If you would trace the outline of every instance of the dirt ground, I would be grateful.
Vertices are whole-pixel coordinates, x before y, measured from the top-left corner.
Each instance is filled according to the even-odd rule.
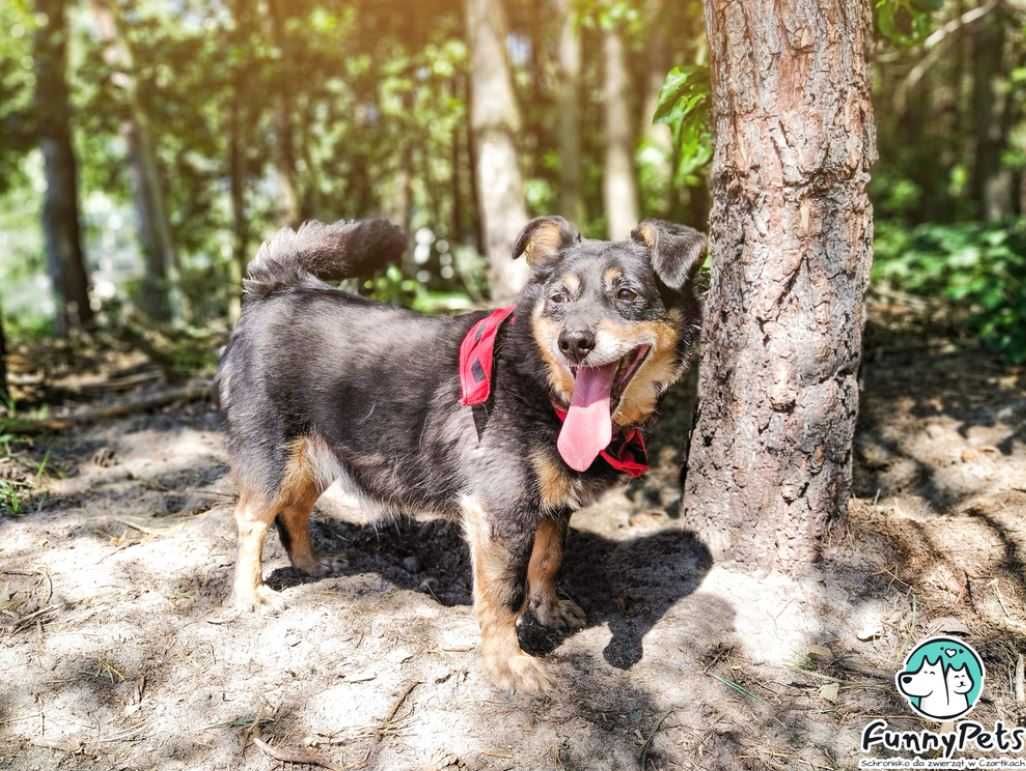
[[[318,504],[314,544],[335,559],[331,576],[313,581],[294,574],[276,537],[270,537],[264,572],[289,604],[279,615],[237,616],[226,603],[235,559],[232,498],[218,416],[206,402],[179,404],[32,441],[0,438],[0,599],[0,769],[271,769],[283,766],[260,747],[314,758],[340,769],[836,769],[856,766],[860,728],[873,717],[885,716],[893,726],[922,727],[892,687],[894,674],[916,640],[936,631],[960,633],[983,654],[989,679],[975,718],[1019,723],[1026,715],[1014,670],[1026,646],[1026,370],[909,329],[871,334],[864,367],[864,399],[856,449],[856,496],[812,585],[793,588],[769,576],[741,576],[713,563],[706,548],[678,517],[676,439],[686,425],[686,397],[672,399],[654,444],[659,466],[644,482],[618,489],[574,518],[561,587],[588,612],[587,628],[558,637],[528,622],[521,631],[526,648],[547,657],[557,685],[545,698],[496,692],[482,677],[475,650],[478,637],[470,606],[468,556],[457,526],[440,520],[369,524],[346,501],[330,493]],[[775,641],[801,639],[798,654],[773,655]]]

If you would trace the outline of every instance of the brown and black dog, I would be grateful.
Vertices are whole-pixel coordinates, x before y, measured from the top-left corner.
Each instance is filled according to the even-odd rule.
[[[311,548],[308,517],[321,492],[338,480],[380,513],[428,511],[462,520],[472,557],[474,611],[482,633],[481,651],[488,675],[500,686],[539,692],[548,682],[542,664],[519,648],[515,621],[527,607],[546,625],[581,625],[585,617],[578,605],[557,595],[556,582],[569,515],[638,464],[638,455],[618,456],[609,448],[637,435],[670,385],[682,375],[694,355],[701,312],[692,286],[704,249],[704,236],[689,227],[644,220],[626,242],[584,241],[562,217],[542,217],[527,224],[510,258],[525,256],[532,271],[512,313],[429,317],[350,294],[324,283],[397,258],[405,246],[403,233],[382,219],[282,231],[263,246],[247,271],[243,312],[220,361],[217,389],[227,423],[228,446],[241,493],[236,511],[239,545],[234,592],[237,605],[247,609],[280,600],[262,581],[261,556],[266,532],[275,523],[294,567],[312,574],[323,571]]]

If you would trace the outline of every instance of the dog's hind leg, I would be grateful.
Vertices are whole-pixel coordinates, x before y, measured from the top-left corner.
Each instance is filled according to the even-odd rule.
[[[284,604],[278,595],[262,582],[262,551],[267,532],[276,515],[277,507],[273,502],[268,502],[265,496],[243,489],[235,510],[235,517],[238,530],[238,553],[235,572],[234,599],[236,607],[243,611],[256,610],[258,606],[267,605],[279,607]]]
[[[312,576],[322,575],[327,571],[314,554],[311,541],[309,521],[311,512],[319,496],[337,475],[335,458],[321,440],[309,437],[293,441],[290,447],[289,458],[279,495],[280,510],[275,520],[280,539],[288,554],[293,567]]]
[[[288,554],[293,567],[311,576],[319,576],[324,574],[325,570],[322,564],[315,556],[312,546],[310,535],[309,517],[313,507],[313,500],[305,500],[284,506],[275,519],[275,524],[282,542]]]
[[[463,504],[464,521],[472,559],[474,613],[480,627],[482,660],[489,678],[500,687],[536,693],[544,691],[549,685],[549,679],[541,662],[521,650],[517,636],[516,622],[526,603],[526,573],[531,551],[531,532],[497,538],[486,513],[472,498]]]
[[[556,578],[562,561],[568,521],[567,515],[556,518],[546,518],[541,521],[535,532],[532,552],[528,568],[529,608],[534,615],[543,625],[556,628],[578,628],[584,625],[586,618],[584,611],[572,600],[558,597],[556,586]]]

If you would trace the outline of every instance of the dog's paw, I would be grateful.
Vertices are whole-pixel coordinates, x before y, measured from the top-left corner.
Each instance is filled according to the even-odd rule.
[[[249,590],[235,590],[235,604],[236,610],[243,613],[250,612],[267,612],[276,613],[286,609],[287,603],[283,595],[264,584],[261,584]]]
[[[326,557],[318,559],[312,557],[306,560],[293,558],[291,564],[295,569],[313,578],[322,578],[342,573],[348,565],[348,560],[344,557]]]
[[[551,686],[551,679],[544,664],[539,659],[522,652],[518,652],[508,656],[485,656],[485,669],[490,680],[499,688],[536,695],[546,692]]]
[[[531,605],[531,611],[540,623],[547,627],[558,629],[580,629],[586,624],[586,614],[583,609],[572,600],[553,596]]]

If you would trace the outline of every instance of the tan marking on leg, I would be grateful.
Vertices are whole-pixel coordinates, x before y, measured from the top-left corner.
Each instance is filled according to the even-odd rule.
[[[277,508],[261,495],[243,490],[236,508],[235,515],[238,533],[238,555],[236,565],[234,585],[234,598],[237,609],[246,611],[253,610],[262,605],[274,605],[277,595],[262,583],[262,551],[267,532],[277,513]]]
[[[556,520],[545,519],[540,524],[535,533],[532,553],[528,569],[529,607],[537,619],[545,626],[575,628],[582,627],[586,619],[584,611],[571,600],[559,597],[556,590],[556,579],[563,557],[563,525]]]
[[[291,442],[281,484],[272,499],[252,490],[242,489],[236,511],[239,549],[234,586],[236,605],[241,609],[253,609],[263,604],[284,605],[283,599],[262,582],[262,551],[267,532],[279,513],[289,538],[288,550],[292,566],[311,574],[319,574],[322,569],[313,552],[309,532],[309,515],[319,495],[330,481],[326,476],[324,465],[325,452],[331,453],[322,440],[304,437]]]
[[[481,654],[486,673],[498,687],[535,693],[543,691],[549,687],[549,679],[540,661],[520,650],[515,623],[520,612],[513,612],[507,605],[509,553],[490,537],[490,528],[484,512],[476,501],[469,499],[463,504],[464,522],[472,558],[474,611],[481,632]]]

